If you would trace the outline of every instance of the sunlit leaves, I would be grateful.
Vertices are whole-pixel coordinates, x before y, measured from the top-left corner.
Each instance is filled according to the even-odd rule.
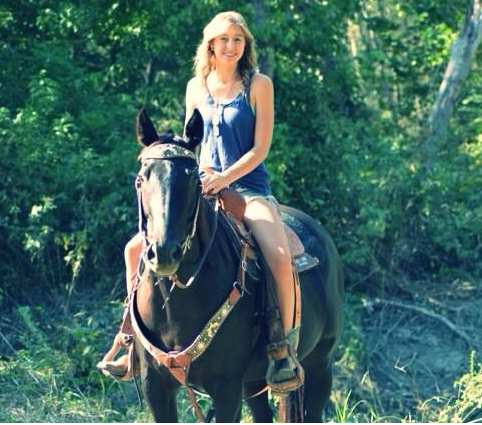
[[[134,138],[134,118],[139,107],[148,106],[158,127],[182,131],[185,85],[192,74],[192,59],[204,25],[220,10],[239,10],[244,14],[257,42],[259,56],[272,60],[276,121],[271,151],[267,161],[275,194],[281,201],[299,207],[321,220],[333,235],[347,263],[363,273],[374,260],[389,265],[396,254],[401,225],[417,204],[429,219],[423,230],[424,244],[431,244],[433,258],[454,253],[461,262],[477,261],[480,193],[480,117],[482,81],[477,63],[462,94],[462,100],[453,127],[453,140],[439,156],[436,174],[420,191],[412,194],[412,180],[422,168],[416,155],[417,141],[465,8],[463,0],[441,4],[436,0],[395,3],[389,0],[374,1],[266,0],[246,4],[235,0],[124,1],[112,0],[74,2],[69,0],[21,1],[5,0],[0,7],[0,133],[2,153],[0,167],[6,185],[0,189],[0,231],[12,248],[29,258],[34,255],[46,272],[58,265],[63,284],[84,271],[91,273],[122,270],[122,245],[135,229],[135,196],[132,186],[137,148]],[[55,208],[48,210],[44,199],[50,199]]]

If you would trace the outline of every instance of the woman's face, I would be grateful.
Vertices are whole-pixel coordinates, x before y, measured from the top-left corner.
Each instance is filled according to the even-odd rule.
[[[244,34],[241,28],[236,25],[231,25],[225,29],[222,34],[214,38],[213,43],[213,49],[217,64],[221,63],[230,64],[237,63],[241,58],[243,54],[246,43]]]

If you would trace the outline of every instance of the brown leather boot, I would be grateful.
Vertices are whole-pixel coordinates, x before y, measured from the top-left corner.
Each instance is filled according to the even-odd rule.
[[[300,326],[296,326],[285,335],[281,320],[281,318],[274,280],[270,271],[263,259],[261,259],[261,264],[266,276],[266,290],[267,288],[266,311],[265,315],[269,344],[267,345],[268,363],[266,378],[268,386],[275,392],[283,394],[298,388],[304,383],[304,371],[296,356],[299,339]]]

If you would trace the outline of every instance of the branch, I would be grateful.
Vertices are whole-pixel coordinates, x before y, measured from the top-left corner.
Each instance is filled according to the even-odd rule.
[[[261,71],[272,79],[273,79],[275,66],[275,59],[274,52],[271,41],[265,38],[267,37],[265,36],[258,38],[258,45],[260,48],[258,52],[258,61],[259,67]],[[254,25],[259,28],[263,28],[266,24],[266,12],[264,3],[260,0],[253,0],[253,4],[255,12],[254,19]]]
[[[456,325],[454,324],[445,317],[430,310],[428,310],[422,307],[396,301],[374,298],[376,299],[365,301],[365,305],[383,304],[405,309],[412,310],[438,320],[444,324],[460,337],[467,343],[469,347],[473,346],[472,339],[464,332],[456,327]]]

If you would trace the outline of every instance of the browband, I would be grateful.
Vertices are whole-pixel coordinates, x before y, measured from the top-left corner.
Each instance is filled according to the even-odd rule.
[[[148,149],[142,154],[141,159],[142,161],[150,159],[168,159],[181,157],[188,158],[192,159],[197,162],[197,158],[196,154],[192,151],[188,149],[177,144],[171,143],[163,143],[155,145]]]

